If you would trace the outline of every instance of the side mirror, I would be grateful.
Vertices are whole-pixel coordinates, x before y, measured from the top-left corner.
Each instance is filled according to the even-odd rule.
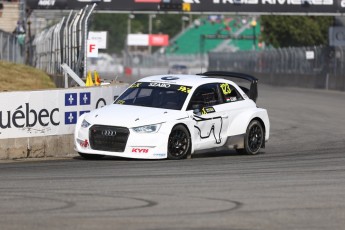
[[[193,104],[192,106],[193,110],[193,114],[200,116],[201,114],[201,112],[200,111],[202,106],[200,105],[202,104]]]

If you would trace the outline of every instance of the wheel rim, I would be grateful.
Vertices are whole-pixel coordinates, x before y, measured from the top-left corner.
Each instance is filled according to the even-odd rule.
[[[248,146],[252,152],[257,152],[260,148],[262,144],[262,140],[263,134],[262,130],[260,126],[256,124],[251,127],[248,138]]]
[[[187,134],[184,131],[180,130],[174,130],[169,137],[168,146],[168,150],[170,154],[171,155],[175,157],[180,157],[184,155],[187,152],[189,143]]]

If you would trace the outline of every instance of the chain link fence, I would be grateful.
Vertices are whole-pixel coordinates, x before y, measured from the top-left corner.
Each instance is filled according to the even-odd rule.
[[[344,64],[345,60],[345,47],[331,47],[320,46],[316,47],[293,47],[277,49],[271,49],[260,51],[244,51],[231,53],[227,52],[213,52],[209,53],[209,64],[208,69],[213,70],[232,71],[249,73],[258,77],[260,81],[277,85],[290,86],[298,86],[312,88],[319,88],[345,91],[345,68]]]

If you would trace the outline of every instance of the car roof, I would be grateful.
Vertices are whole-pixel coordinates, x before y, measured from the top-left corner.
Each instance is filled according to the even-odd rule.
[[[196,86],[207,83],[220,82],[229,82],[233,83],[234,82],[225,79],[219,78],[209,78],[205,76],[198,75],[184,74],[167,74],[165,75],[157,75],[146,77],[140,79],[139,82],[150,82],[167,83],[181,85],[192,86]]]

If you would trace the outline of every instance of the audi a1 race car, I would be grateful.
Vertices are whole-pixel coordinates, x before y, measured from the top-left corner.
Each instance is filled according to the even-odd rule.
[[[83,157],[89,159],[97,159],[107,156],[115,156],[129,158],[152,159],[181,159],[189,157],[195,153],[215,150],[234,149],[240,153],[251,154],[257,154],[269,138],[270,124],[266,109],[258,108],[256,104],[257,94],[257,79],[250,75],[239,73],[215,71],[217,72],[207,72],[195,75],[160,75],[143,78],[134,83],[119,96],[112,104],[81,115],[77,122],[74,135],[75,141],[75,150]],[[250,82],[250,87],[241,87],[230,79],[243,79]]]

